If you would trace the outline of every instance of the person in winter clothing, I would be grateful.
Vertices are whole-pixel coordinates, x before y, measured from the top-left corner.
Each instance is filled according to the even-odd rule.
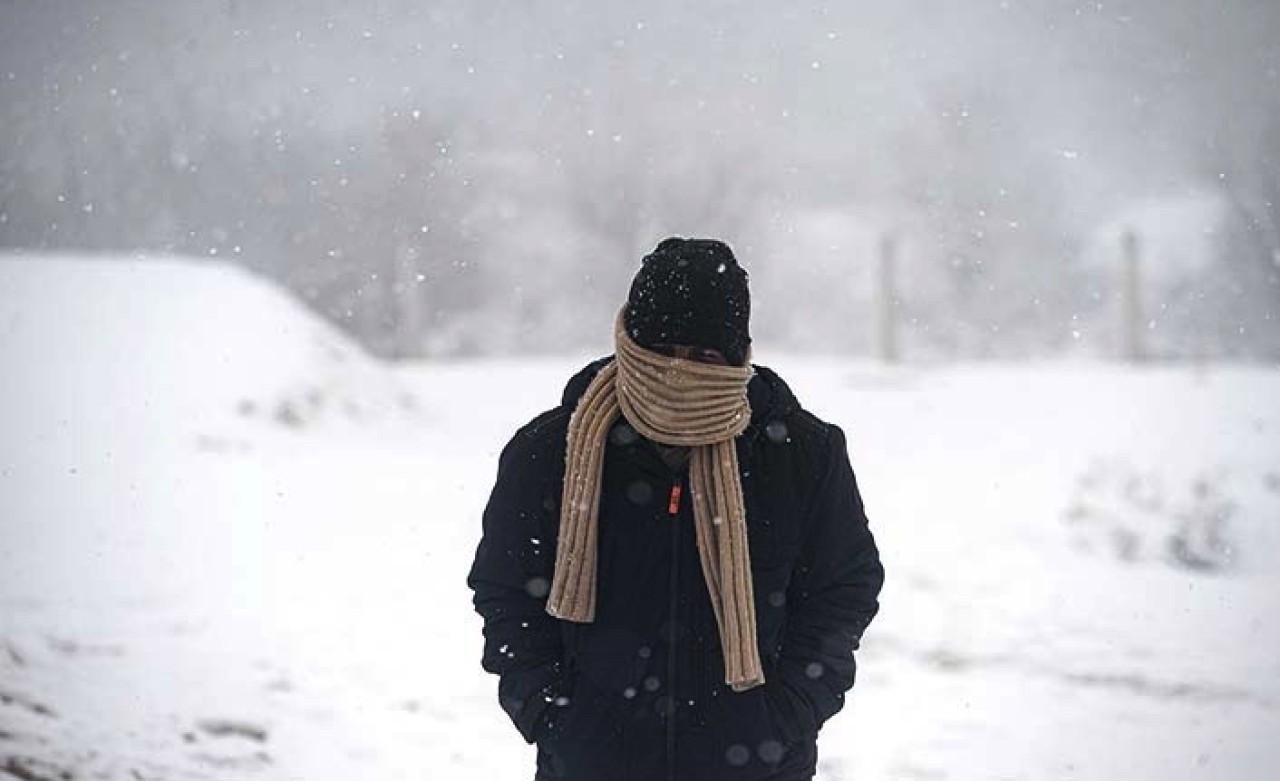
[[[615,324],[615,355],[589,363],[568,382],[559,405],[522,426],[500,455],[497,479],[483,517],[483,533],[468,580],[484,625],[483,669],[499,675],[499,701],[525,740],[537,744],[536,781],[803,781],[815,775],[818,731],[842,707],[855,676],[854,652],[876,612],[884,575],[840,429],[805,411],[782,379],[767,367],[750,364],[748,276],[723,242],[671,238],[645,258]]]

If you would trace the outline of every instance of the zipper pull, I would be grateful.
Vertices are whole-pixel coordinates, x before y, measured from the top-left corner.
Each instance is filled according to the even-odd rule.
[[[674,516],[678,514],[679,510],[680,499],[682,494],[682,484],[677,482],[672,485],[669,501],[668,508],[669,515]]]

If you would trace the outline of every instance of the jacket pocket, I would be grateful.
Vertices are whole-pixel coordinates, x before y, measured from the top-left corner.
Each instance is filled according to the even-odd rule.
[[[743,692],[735,693],[725,692],[720,695],[704,733],[694,738],[695,744],[690,750],[697,750],[703,758],[703,763],[714,771],[705,773],[711,777],[723,777],[726,767],[732,771],[734,777],[749,779],[771,778],[790,754],[791,744],[776,724],[763,687],[757,687]]]

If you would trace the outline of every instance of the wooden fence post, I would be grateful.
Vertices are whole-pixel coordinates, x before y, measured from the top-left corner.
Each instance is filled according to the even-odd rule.
[[[896,240],[892,234],[886,233],[881,238],[878,250],[876,297],[876,311],[877,323],[875,331],[879,358],[886,364],[896,364],[900,359],[900,353],[897,330],[897,312],[898,306],[896,284],[896,259],[897,251]]]
[[[397,248],[394,266],[394,293],[395,315],[394,334],[396,358],[411,358],[420,357],[421,351],[422,304],[421,297],[421,287],[418,281],[417,262],[418,250],[412,246],[403,244]]]
[[[1130,229],[1125,232],[1122,238],[1121,298],[1120,325],[1123,344],[1123,359],[1131,363],[1140,363],[1146,358],[1143,334],[1143,311],[1141,297],[1141,242],[1136,232]]]

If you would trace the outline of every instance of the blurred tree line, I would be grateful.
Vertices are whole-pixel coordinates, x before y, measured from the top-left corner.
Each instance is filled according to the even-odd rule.
[[[1205,237],[1194,263],[1167,270],[1158,251],[1144,258],[1153,357],[1280,359],[1280,14],[1271,3],[1126,2],[1102,7],[955,5],[921,0],[885,9],[842,10],[815,3],[749,12],[719,2],[693,10],[665,0],[643,11],[587,2],[389,2],[359,8],[340,2],[121,3],[108,10],[80,1],[0,8],[0,248],[175,253],[233,260],[278,280],[380,355],[405,356],[608,349],[608,325],[642,253],[668,234],[720,236],[734,245],[756,283],[759,340],[806,349],[872,354],[877,297],[890,296],[907,358],[1007,358],[1112,350],[1120,246],[1105,226],[1178,237],[1187,225],[1119,224],[1133,203],[1199,192],[1207,205],[1191,228]],[[888,247],[895,258],[892,288],[878,278]]]

